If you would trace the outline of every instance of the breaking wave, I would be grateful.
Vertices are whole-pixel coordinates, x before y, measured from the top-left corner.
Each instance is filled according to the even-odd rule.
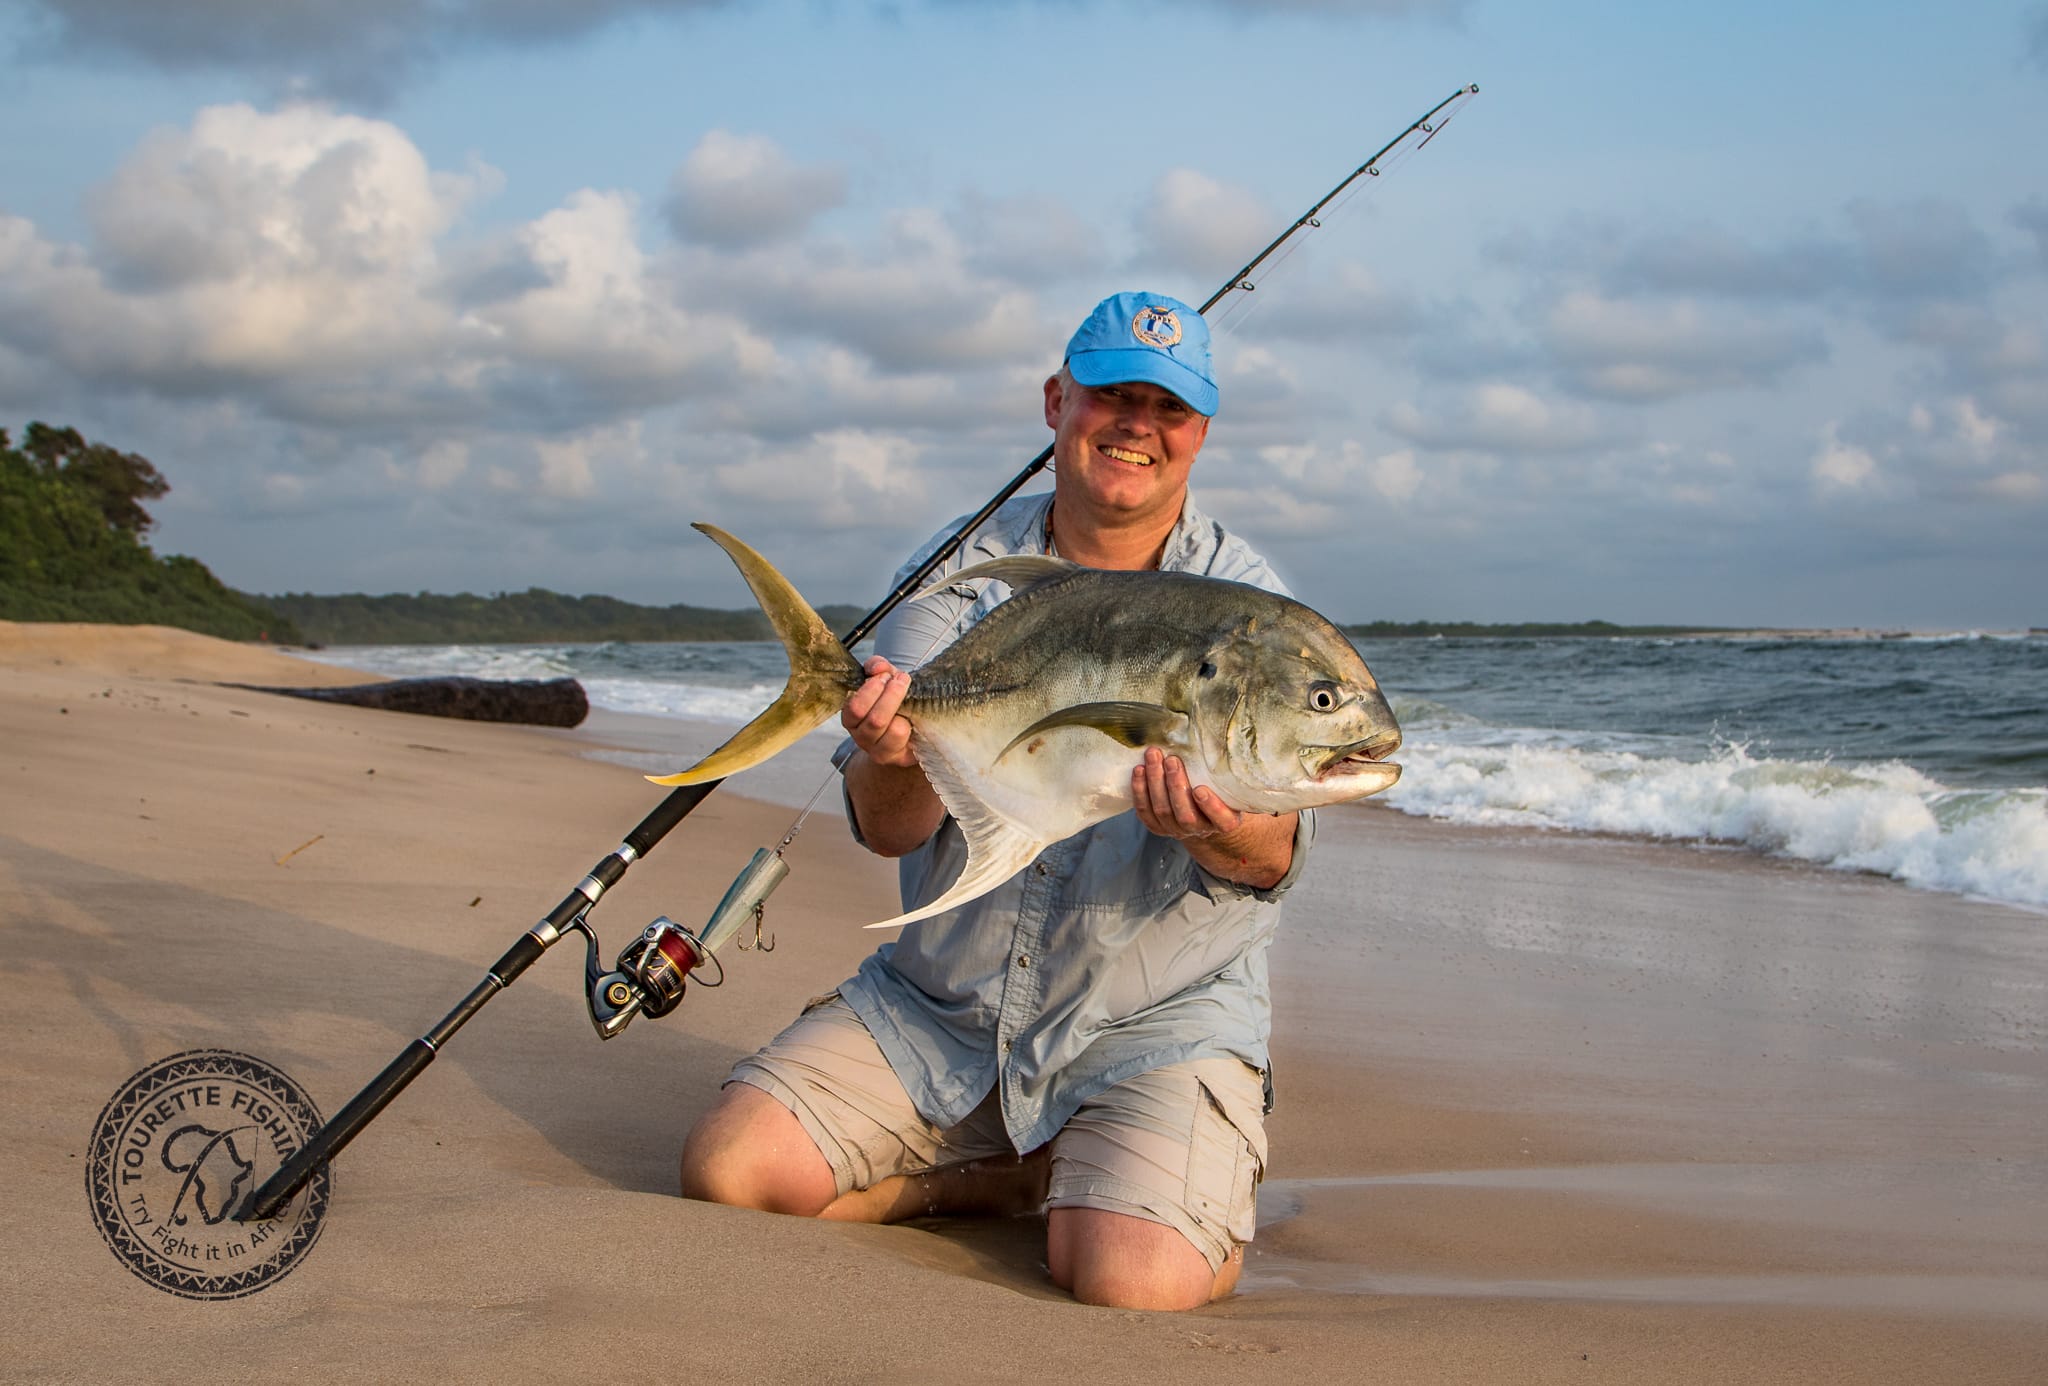
[[[1900,762],[1849,765],[1756,757],[1742,746],[1724,745],[1703,761],[1560,743],[1553,737],[1482,746],[1412,733],[1398,756],[1406,768],[1402,780],[1381,797],[1392,807],[1413,814],[1468,824],[1551,828],[1736,844],[1833,868],[1880,873],[1917,887],[1968,894],[2027,906],[2048,907],[2048,789],[1953,789]]]

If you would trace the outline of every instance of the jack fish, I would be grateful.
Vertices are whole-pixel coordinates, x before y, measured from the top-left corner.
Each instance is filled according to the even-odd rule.
[[[1395,718],[1362,658],[1334,625],[1297,601],[1245,584],[1178,572],[1096,570],[1051,556],[1012,555],[963,568],[912,599],[981,579],[1003,580],[1014,594],[917,671],[899,711],[913,725],[912,752],[963,833],[969,858],[953,887],[927,905],[870,927],[894,927],[944,912],[989,892],[1029,864],[1045,847],[1132,807],[1131,772],[1149,745],[1183,758],[1191,786],[1205,784],[1240,812],[1278,813],[1363,798],[1395,784],[1401,768],[1386,761],[1402,741]],[[857,661],[784,577],[748,545],[711,525],[695,524],[731,556],[787,650],[791,672],[782,695],[698,765],[652,782],[679,786],[721,779],[765,761],[824,722],[866,678]]]

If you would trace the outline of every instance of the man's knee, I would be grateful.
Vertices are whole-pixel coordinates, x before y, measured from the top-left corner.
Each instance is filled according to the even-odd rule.
[[[686,1139],[680,1161],[680,1191],[685,1198],[802,1216],[817,1216],[838,1194],[832,1169],[792,1112],[769,1094],[747,1084],[735,1082],[725,1088],[717,1104],[697,1122]]]
[[[1048,1266],[1054,1281],[1084,1303],[1113,1307],[1156,1310],[1182,1310],[1200,1307],[1232,1292],[1241,1268],[1241,1254],[1234,1252],[1219,1269],[1211,1269],[1207,1257],[1176,1229],[1141,1218],[1092,1208],[1054,1208],[1048,1218]]]

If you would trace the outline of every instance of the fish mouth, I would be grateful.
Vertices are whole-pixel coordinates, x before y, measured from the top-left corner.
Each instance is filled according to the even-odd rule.
[[[1402,738],[1398,730],[1388,730],[1347,745],[1326,748],[1314,774],[1318,780],[1354,775],[1393,773],[1386,781],[1390,784],[1400,775],[1401,766],[1385,762],[1401,746]]]

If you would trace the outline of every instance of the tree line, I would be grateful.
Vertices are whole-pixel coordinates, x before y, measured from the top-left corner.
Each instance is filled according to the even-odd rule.
[[[515,644],[766,640],[774,637],[768,623],[758,610],[734,611],[686,605],[645,606],[602,595],[569,596],[538,587],[517,593],[444,595],[426,592],[388,595],[287,593],[258,599],[302,630],[308,640],[326,644],[511,643]],[[826,606],[819,613],[833,629],[848,629],[864,612],[852,606]]]
[[[144,503],[163,498],[170,485],[148,458],[84,439],[76,429],[31,422],[18,445],[0,428],[0,620],[171,625],[229,639],[299,641],[300,633],[276,612],[222,584],[200,561],[183,555],[158,556],[143,538],[155,524]]]

